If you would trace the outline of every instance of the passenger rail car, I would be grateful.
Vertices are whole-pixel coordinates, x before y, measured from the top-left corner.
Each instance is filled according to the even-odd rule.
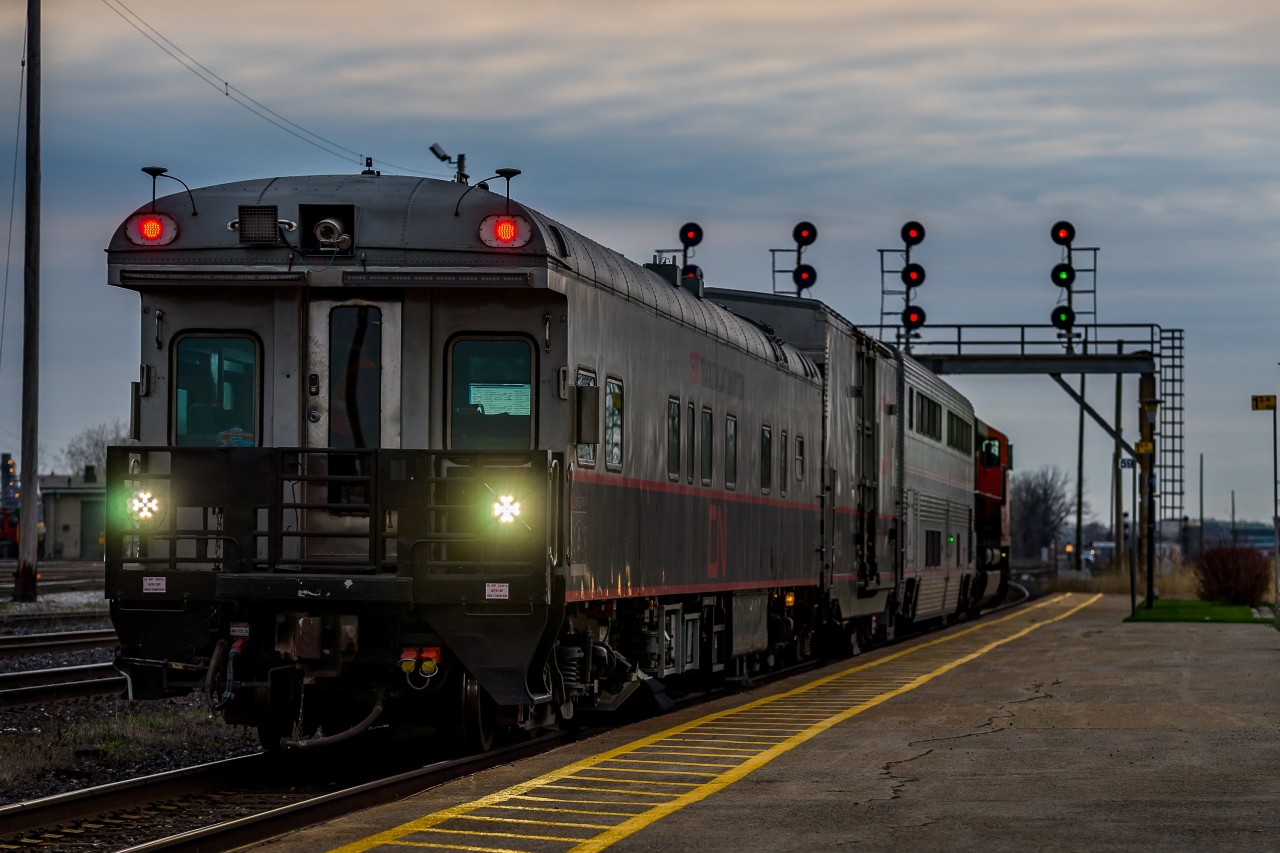
[[[960,395],[811,299],[779,303],[755,318],[663,262],[639,266],[540,213],[480,186],[368,173],[356,176],[278,178],[221,185],[158,199],[124,221],[108,248],[109,282],[140,294],[142,363],[133,390],[132,444],[108,450],[107,591],[133,698],[201,692],[228,721],[255,725],[266,746],[308,746],[351,735],[380,718],[426,723],[483,748],[497,725],[535,729],[573,716],[576,708],[612,709],[648,679],[739,677],[777,660],[811,656],[819,644],[870,640],[901,619],[950,618],[974,605],[972,411]],[[968,448],[898,431],[898,376],[967,425]],[[821,323],[792,342],[781,319],[802,306]],[[911,464],[885,464],[903,450]]]

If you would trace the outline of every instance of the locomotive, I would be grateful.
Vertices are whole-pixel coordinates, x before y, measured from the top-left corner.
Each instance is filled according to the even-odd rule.
[[[105,587],[131,699],[199,693],[229,722],[254,726],[266,748],[304,748],[348,738],[379,721],[428,725],[448,741],[486,749],[497,731],[553,727],[587,710],[606,712],[674,680],[737,680],[781,662],[858,649],[910,625],[951,621],[1005,595],[1009,569],[998,520],[1006,499],[1007,438],[977,422],[967,399],[918,364],[813,299],[709,288],[665,257],[640,265],[527,206],[503,194],[478,185],[366,172],[360,175],[287,177],[227,183],[153,199],[121,223],[108,246],[108,283],[140,294],[141,366],[131,394],[130,443],[108,449]]]

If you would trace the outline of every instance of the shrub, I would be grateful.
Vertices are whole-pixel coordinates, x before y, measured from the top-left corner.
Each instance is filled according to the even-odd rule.
[[[1261,552],[1255,549],[1233,546],[1212,548],[1202,553],[1196,567],[1199,597],[1203,600],[1230,604],[1256,606],[1261,603],[1268,590],[1271,574],[1269,561]]]

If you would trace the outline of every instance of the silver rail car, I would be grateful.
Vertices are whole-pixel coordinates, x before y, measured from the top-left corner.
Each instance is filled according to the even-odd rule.
[[[962,515],[961,454],[902,443],[924,472],[906,476],[920,520],[899,533],[897,482],[881,461],[899,448],[893,425],[897,363],[842,321],[835,350],[793,345],[771,325],[739,316],[668,265],[638,265],[508,197],[462,184],[368,173],[357,176],[279,178],[219,185],[158,199],[124,221],[108,248],[109,282],[140,294],[142,363],[133,390],[132,444],[108,451],[107,592],[134,698],[202,691],[227,721],[256,725],[264,745],[303,747],[345,738],[381,719],[429,724],[442,736],[484,748],[496,726],[538,728],[572,716],[578,708],[615,709],[638,685],[671,678],[727,678],[885,632],[896,618],[946,616],[963,611],[972,567],[972,520]],[[938,524],[964,538],[936,562],[929,537]],[[972,424],[967,402],[934,389],[933,396]],[[904,561],[910,536],[926,541],[924,552]],[[910,374],[913,387],[946,388],[926,375]]]

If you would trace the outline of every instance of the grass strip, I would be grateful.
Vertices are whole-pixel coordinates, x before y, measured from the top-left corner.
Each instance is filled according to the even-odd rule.
[[[1140,601],[1135,617],[1125,621],[1154,622],[1272,623],[1276,620],[1270,617],[1260,618],[1255,616],[1252,608],[1245,605],[1231,605],[1191,599],[1173,599],[1159,598],[1154,603],[1154,608],[1150,610]]]

